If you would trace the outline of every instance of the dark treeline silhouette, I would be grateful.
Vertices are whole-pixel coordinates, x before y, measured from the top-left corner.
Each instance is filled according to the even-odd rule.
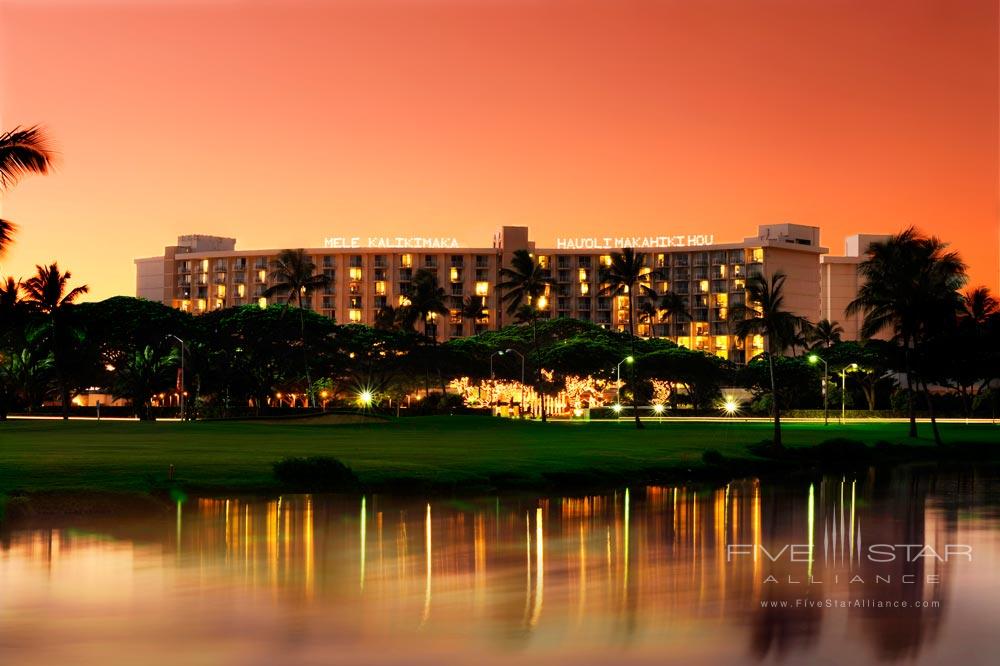
[[[129,402],[136,416],[153,418],[156,405],[186,403],[187,416],[221,416],[265,409],[272,405],[304,406],[357,405],[376,408],[417,395],[426,398],[419,411],[454,407],[459,398],[445,392],[450,379],[489,379],[523,379],[541,396],[556,396],[572,378],[595,378],[606,386],[626,364],[619,400],[632,404],[636,427],[642,427],[639,408],[657,403],[659,411],[717,410],[721,387],[744,387],[753,395],[748,411],[773,415],[773,447],[781,449],[781,411],[822,406],[821,358],[828,373],[827,395],[834,404],[908,413],[911,436],[916,436],[918,410],[930,416],[935,441],[942,442],[935,418],[941,413],[994,415],[1000,394],[994,385],[1000,375],[1000,307],[984,286],[966,292],[966,266],[942,241],[909,229],[871,246],[868,258],[858,266],[864,284],[846,314],[863,313],[862,342],[842,341],[843,328],[835,321],[811,322],[784,309],[785,275],[748,275],[745,304],[735,304],[727,315],[731,332],[744,342],[760,335],[765,350],[742,367],[704,352],[683,349],[668,340],[636,336],[636,323],[669,322],[675,333],[693,318],[683,295],[651,289],[659,270],[647,265],[648,256],[626,248],[600,267],[602,295],[615,297],[629,309],[626,331],[610,331],[585,321],[541,317],[552,281],[538,259],[525,251],[516,252],[498,287],[506,311],[516,323],[487,332],[483,301],[469,296],[458,315],[475,321],[478,335],[437,343],[437,321],[451,313],[435,272],[417,270],[400,305],[383,307],[372,326],[340,325],[308,309],[311,294],[329,283],[304,250],[284,249],[272,263],[267,294],[283,302],[266,308],[247,306],[213,311],[196,317],[161,304],[118,296],[98,303],[77,303],[88,290],[54,262],[37,266],[34,277],[0,281],[0,419],[12,410],[33,411],[48,403],[69,417],[74,394],[93,388]],[[30,126],[0,134],[0,189],[7,190],[26,175],[48,173],[54,154],[42,129]],[[12,240],[16,225],[0,219],[0,254]],[[540,400],[540,417],[547,418],[546,399]]]

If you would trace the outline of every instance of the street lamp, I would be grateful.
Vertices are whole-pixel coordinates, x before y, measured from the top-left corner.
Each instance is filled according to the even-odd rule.
[[[810,363],[815,365],[818,362],[822,362],[824,369],[822,391],[824,410],[824,425],[828,425],[828,363],[822,358],[816,354],[811,354],[808,359]]]
[[[521,416],[523,416],[524,404],[524,395],[525,373],[525,358],[522,353],[512,348],[509,348],[500,353],[513,353],[519,355],[521,362],[521,395],[520,406]]]
[[[623,363],[633,364],[634,358],[631,354],[617,364],[616,369],[616,403],[620,404],[620,368]]]
[[[842,386],[841,395],[841,425],[846,422],[845,416],[846,404],[845,398],[846,392],[846,375],[849,370],[857,370],[859,367],[857,363],[851,363],[841,371]]]
[[[182,422],[185,418],[186,407],[185,392],[185,352],[186,348],[185,341],[176,335],[172,334],[167,334],[165,338],[172,338],[178,341],[181,347],[180,383],[180,414]]]

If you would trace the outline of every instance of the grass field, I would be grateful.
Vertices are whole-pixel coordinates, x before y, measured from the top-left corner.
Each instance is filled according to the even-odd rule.
[[[0,424],[0,494],[18,490],[26,492],[76,490],[143,491],[165,484],[169,465],[174,464],[178,481],[185,487],[205,491],[258,491],[278,488],[270,464],[285,456],[334,456],[351,466],[364,484],[383,489],[442,485],[458,488],[497,485],[542,486],[551,474],[607,475],[616,478],[656,470],[700,469],[702,452],[714,448],[728,458],[750,459],[746,445],[771,436],[769,423],[649,421],[645,430],[636,431],[630,423],[546,424],[467,416],[414,418],[361,424],[322,425],[305,422],[277,423],[231,422],[156,423],[75,421],[10,421]],[[906,442],[906,423],[831,424],[793,423],[784,427],[786,447],[808,446],[833,437],[846,437],[867,442]],[[949,442],[1000,443],[1000,428],[988,425],[943,424],[942,433]],[[929,426],[921,424],[921,444],[932,445]]]

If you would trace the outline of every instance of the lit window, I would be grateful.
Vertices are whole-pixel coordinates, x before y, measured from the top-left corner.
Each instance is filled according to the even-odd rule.
[[[477,296],[488,296],[489,286],[488,282],[477,282],[475,288],[475,292]]]
[[[221,298],[225,298],[226,292],[226,286],[224,285],[217,285],[217,297],[221,299]]]
[[[412,268],[412,254],[402,254],[401,257],[401,261],[400,265],[404,268]]]
[[[349,270],[349,276],[351,280],[361,280],[362,276],[362,269],[359,267],[351,267]]]
[[[587,295],[589,292],[589,284],[585,282],[580,283],[580,294],[583,295]]]
[[[222,300],[217,299],[215,302],[215,307],[216,309],[220,309],[224,307],[224,301]]]
[[[258,300],[258,306],[261,308],[266,308],[267,306],[267,298],[265,297],[260,297]]]
[[[708,292],[709,290],[709,281],[707,280],[701,280],[699,283],[699,290],[702,292]]]
[[[239,284],[236,286],[237,292],[237,296],[242,299],[245,295],[245,285],[243,284]]]
[[[537,299],[537,305],[538,309],[542,310],[546,309],[548,304],[548,300],[544,294]]]
[[[189,311],[191,306],[191,305],[190,301],[186,300],[185,300],[181,302],[181,307],[179,308],[183,311]]]
[[[399,297],[398,302],[399,306],[409,306],[411,302],[406,296],[401,294]]]
[[[259,282],[265,282],[266,280],[267,275],[266,270],[260,269],[257,276]]]
[[[763,248],[755,248],[751,250],[751,261],[759,263],[763,261]]]
[[[349,320],[355,323],[360,322],[362,318],[361,310],[357,309],[349,309]]]
[[[586,282],[588,281],[588,277],[587,270],[582,268],[581,268],[578,273],[580,282]]]
[[[763,337],[759,335],[754,335],[752,341],[752,347],[756,350],[763,350]]]
[[[196,309],[199,311],[204,311],[206,308],[206,300],[202,299],[198,299],[196,303]]]
[[[608,267],[612,266],[611,265],[611,256],[609,255],[601,255],[600,258],[600,262],[603,266]]]
[[[386,291],[386,281],[375,281],[375,295],[385,295]]]
[[[549,260],[548,256],[538,256],[538,263],[541,268],[545,269],[549,267]]]
[[[202,272],[206,272],[208,271],[209,263],[208,259],[205,259],[201,261],[201,270]]]

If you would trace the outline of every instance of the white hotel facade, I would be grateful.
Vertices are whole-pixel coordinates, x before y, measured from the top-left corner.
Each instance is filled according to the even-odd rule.
[[[840,322],[848,339],[857,338],[861,321],[844,313],[844,307],[858,292],[857,266],[872,242],[886,236],[859,234],[847,238],[844,255],[832,256],[820,243],[820,228],[793,224],[760,225],[756,234],[739,242],[717,243],[712,235],[572,238],[558,240],[554,248],[536,247],[526,227],[503,227],[487,246],[463,248],[450,238],[391,238],[373,237],[325,238],[324,247],[306,249],[318,269],[330,277],[330,285],[312,294],[308,307],[339,322],[372,324],[381,307],[403,303],[412,277],[420,268],[435,272],[447,295],[450,314],[431,323],[438,340],[470,335],[510,323],[497,290],[500,267],[508,266],[515,250],[530,250],[553,281],[542,304],[542,317],[574,317],[621,330],[628,326],[628,297],[603,296],[599,271],[613,253],[628,245],[648,256],[647,264],[655,273],[649,284],[658,293],[673,291],[687,300],[691,321],[641,321],[637,330],[640,335],[670,338],[680,345],[743,362],[764,348],[760,338],[743,341],[732,334],[728,314],[730,307],[746,301],[745,278],[757,272],[769,277],[778,271],[786,272],[785,307],[813,321],[826,318]],[[280,301],[280,297],[264,297],[270,281],[270,264],[282,249],[236,250],[236,239],[202,235],[181,236],[159,256],[136,259],[137,296],[195,313],[248,304],[266,305]],[[469,296],[482,304],[478,319],[462,318],[462,303]]]

